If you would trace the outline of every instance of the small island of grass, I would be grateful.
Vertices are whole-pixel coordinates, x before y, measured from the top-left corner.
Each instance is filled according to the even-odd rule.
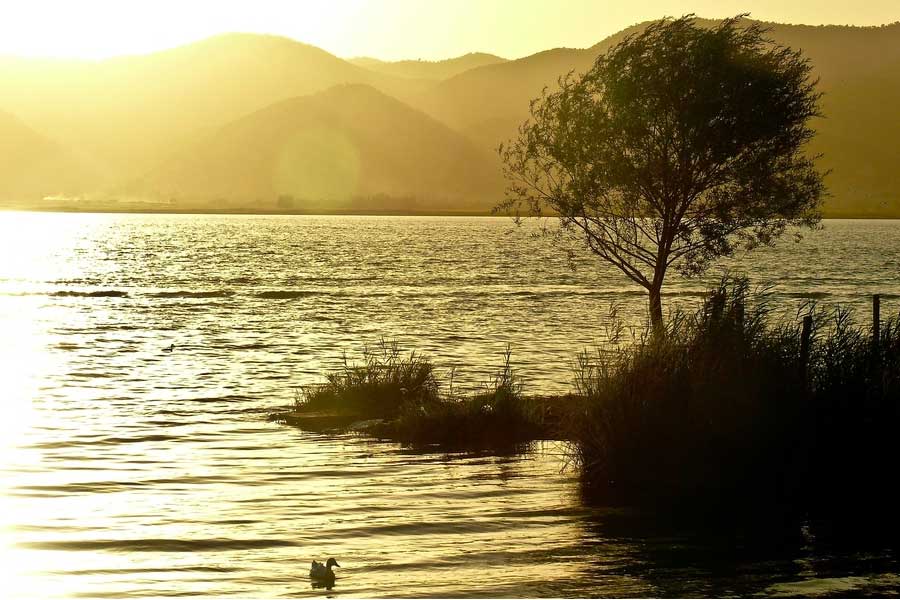
[[[396,344],[382,342],[377,350],[365,349],[363,362],[359,364],[345,362],[342,368],[326,375],[325,383],[302,388],[296,392],[293,410],[273,414],[271,419],[313,430],[345,428],[380,438],[416,445],[432,445],[455,449],[504,449],[539,439],[558,439],[560,411],[566,407],[559,397],[523,395],[521,382],[512,368],[510,350],[506,353],[503,365],[491,380],[474,393],[462,394],[454,389],[451,372],[448,385],[444,386],[435,366],[429,359],[414,352],[404,356]]]
[[[407,444],[468,451],[520,449],[536,439],[564,440],[587,493],[606,502],[678,507],[701,505],[775,507],[791,511],[832,510],[849,502],[875,504],[888,501],[888,478],[899,456],[893,436],[900,421],[900,322],[893,317],[870,329],[854,323],[848,310],[816,311],[796,324],[775,320],[765,297],[751,295],[746,279],[726,279],[706,296],[697,312],[672,314],[663,333],[649,331],[629,347],[580,357],[571,394],[552,396],[527,395],[508,353],[494,378],[475,393],[461,394],[442,382],[432,361],[418,354],[403,355],[395,344],[384,344],[359,364],[347,362],[321,384],[301,389],[291,410],[274,413],[271,419],[310,429],[348,428],[368,436]]]

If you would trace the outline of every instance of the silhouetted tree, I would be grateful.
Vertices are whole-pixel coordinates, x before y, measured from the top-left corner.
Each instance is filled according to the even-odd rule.
[[[651,322],[658,331],[662,323],[661,291],[668,267],[673,266],[686,274],[698,274],[715,258],[733,253],[736,248],[770,244],[790,226],[816,226],[824,190],[822,175],[802,147],[815,135],[808,122],[818,114],[817,82],[811,78],[811,66],[800,52],[774,44],[758,24],[741,24],[742,14],[710,28],[699,27],[692,16],[659,21],[601,55],[587,74],[560,78],[558,89],[531,102],[531,118],[520,127],[518,139],[499,149],[509,186],[507,198],[496,210],[537,215],[550,213],[559,217],[561,234],[583,239],[589,249],[648,290]]]

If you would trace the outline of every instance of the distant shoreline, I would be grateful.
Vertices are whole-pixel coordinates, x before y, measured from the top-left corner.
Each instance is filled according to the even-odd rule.
[[[1,206],[0,212],[45,212],[99,214],[174,214],[197,215],[294,216],[454,216],[507,217],[507,215],[495,215],[488,211],[480,211],[426,210],[420,211],[398,210],[332,210],[328,211],[306,210],[292,210],[276,209],[270,210],[252,209],[165,209],[143,208],[139,209],[117,208],[102,208],[80,209],[68,207],[33,207],[29,208],[8,206]]]
[[[328,211],[306,210],[291,210],[231,209],[159,209],[147,208],[139,209],[117,208],[102,208],[80,209],[68,207],[30,207],[0,206],[0,212],[78,213],[85,214],[146,214],[203,215],[275,216],[407,216],[420,217],[429,216],[452,217],[485,217],[510,218],[507,214],[494,214],[489,211],[459,210],[424,210],[420,211],[400,210],[332,210]],[[824,213],[823,220],[900,220],[900,214],[888,215],[857,213]]]

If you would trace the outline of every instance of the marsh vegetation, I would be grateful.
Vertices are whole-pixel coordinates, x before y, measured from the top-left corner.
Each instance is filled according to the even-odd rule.
[[[468,448],[505,448],[537,439],[555,437],[551,399],[524,396],[522,382],[512,366],[510,348],[504,353],[502,363],[493,376],[476,390],[462,391],[454,386],[454,368],[441,374],[430,359],[415,352],[403,354],[396,343],[383,340],[377,348],[364,348],[362,362],[344,361],[343,367],[326,375],[324,383],[300,388],[295,395],[294,410],[297,415],[328,413],[353,416],[363,422],[355,427],[369,434],[413,444]]]
[[[526,395],[522,378],[515,372],[508,349],[495,376],[475,392],[461,393],[453,387],[453,370],[442,374],[430,360],[416,353],[403,354],[396,344],[383,343],[376,351],[367,350],[361,363],[346,362],[342,369],[328,374],[323,384],[302,389],[293,408],[299,413],[321,411],[351,414],[366,422],[363,433],[406,443],[466,449],[500,448],[546,438],[566,440],[587,494],[605,503],[629,503],[677,509],[693,507],[732,509],[736,506],[792,512],[828,511],[847,501],[870,503],[885,496],[883,473],[890,471],[898,458],[891,431],[897,430],[900,400],[900,322],[894,317],[879,323],[879,330],[857,323],[849,311],[807,307],[808,319],[786,320],[775,317],[766,290],[753,290],[745,278],[725,278],[707,294],[696,311],[675,311],[666,319],[664,336],[649,330],[626,344],[579,354],[571,393],[554,397]]]
[[[668,320],[665,336],[647,336],[611,360],[606,354],[584,364],[576,380],[581,415],[569,433],[586,484],[601,495],[614,499],[667,504],[694,503],[698,497],[727,506],[738,504],[787,508],[807,507],[808,500],[833,497],[835,493],[813,494],[813,490],[834,487],[834,476],[890,468],[897,456],[885,446],[890,428],[895,427],[900,396],[900,349],[895,318],[882,323],[877,341],[871,329],[856,323],[847,310],[825,311],[811,307],[806,342],[802,322],[780,322],[773,318],[765,294],[752,296],[746,280],[727,280],[711,291],[695,314],[676,313]],[[854,475],[853,494],[863,495],[883,478]]]

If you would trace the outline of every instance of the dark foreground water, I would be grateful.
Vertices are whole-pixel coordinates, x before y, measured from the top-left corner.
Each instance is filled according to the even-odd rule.
[[[0,470],[0,596],[11,598],[173,596],[286,597],[321,594],[306,579],[309,560],[335,555],[342,564],[333,596],[810,595],[894,594],[900,589],[894,552],[883,542],[845,548],[825,544],[809,529],[750,536],[655,525],[652,518],[588,508],[579,498],[574,474],[564,469],[564,448],[550,443],[518,456],[455,456],[410,451],[353,437],[320,437],[264,421],[267,409],[290,402],[293,390],[383,337],[428,354],[444,368],[459,365],[455,381],[473,387],[490,375],[508,342],[530,392],[569,390],[574,353],[607,340],[612,305],[625,324],[640,328],[646,304],[642,294],[615,272],[586,260],[573,272],[558,252],[501,219],[443,218],[143,216],[0,213]],[[871,292],[884,294],[884,310],[895,313],[900,303],[900,223],[893,221],[835,221],[800,244],[786,243],[730,265],[774,286],[772,300],[786,316],[808,301],[867,308]],[[695,305],[706,283],[672,278],[667,305]]]

